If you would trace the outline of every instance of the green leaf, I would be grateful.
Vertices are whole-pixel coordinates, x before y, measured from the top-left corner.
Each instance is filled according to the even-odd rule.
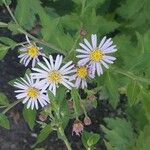
[[[105,85],[109,95],[109,101],[111,105],[112,105],[115,109],[119,101],[119,96],[118,89],[116,85],[115,79],[113,77],[108,70],[106,76],[105,81]]]
[[[16,42],[11,39],[7,37],[0,37],[0,42],[1,42],[7,46],[14,47],[16,44]]]
[[[34,4],[34,2],[35,0],[29,1],[31,0],[18,0],[17,6],[15,12],[15,16],[20,25],[29,30],[30,29],[32,28],[34,24],[36,19],[35,17],[35,13],[36,9],[38,9]],[[39,0],[36,0],[37,1]]]
[[[140,92],[140,88],[138,83],[136,82],[138,81],[132,80],[131,80],[127,87],[127,93],[128,101],[130,106],[135,105],[138,101],[138,96]]]
[[[40,132],[40,134],[38,135],[36,144],[43,142],[49,135],[52,131],[51,125],[49,124],[47,124]]]
[[[136,145],[135,143],[132,150],[149,150],[150,144],[149,140],[150,142],[150,125],[148,125],[150,124],[146,125],[143,131],[140,131],[140,133],[137,139],[136,140]]]
[[[111,118],[105,118],[104,120],[107,125],[107,127],[105,127],[101,125],[102,128],[105,134],[105,138],[108,142],[105,141],[107,149],[110,150],[112,150],[112,146],[113,148],[113,150],[127,150],[131,150],[131,148],[134,142],[134,133],[130,122],[128,122],[124,119],[116,118],[117,119]]]
[[[6,55],[9,48],[9,47],[2,44],[0,44],[0,60],[2,60],[5,56]]]
[[[147,92],[149,91],[143,91],[142,94],[142,99],[144,111],[146,116],[150,123],[150,93]]]
[[[9,102],[5,94],[0,92],[0,105],[5,106],[6,106],[10,103]]]
[[[100,135],[95,133],[91,133],[91,135],[87,142],[87,143],[89,146],[89,147],[93,146],[99,141],[100,137]]]
[[[28,124],[31,130],[33,130],[35,124],[36,118],[36,110],[27,109],[25,105],[24,107],[23,114],[23,116],[25,120]]]
[[[93,148],[99,140],[100,139],[100,135],[95,133],[91,133],[84,131],[82,135],[82,142],[84,146],[86,149],[91,148]]]
[[[10,129],[10,126],[9,121],[5,115],[1,113],[0,114],[0,126],[4,127],[2,128]]]

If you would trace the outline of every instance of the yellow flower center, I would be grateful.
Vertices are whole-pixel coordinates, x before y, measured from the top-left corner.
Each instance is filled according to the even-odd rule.
[[[96,62],[100,62],[98,61],[102,60],[103,56],[103,54],[101,50],[97,49],[93,51],[90,53],[90,60]]]
[[[28,55],[33,58],[37,56],[38,56],[39,52],[37,48],[38,47],[36,47],[32,46],[34,47],[30,47],[26,50],[28,51]]]
[[[36,99],[39,95],[39,93],[38,89],[31,87],[27,90],[27,95],[28,97]]]
[[[88,71],[86,67],[82,66],[82,67],[77,68],[77,76],[83,79],[84,77],[85,79],[88,73]]]
[[[53,71],[49,73],[48,76],[48,81],[52,83],[57,84],[60,82],[61,78],[61,74],[57,71]]]

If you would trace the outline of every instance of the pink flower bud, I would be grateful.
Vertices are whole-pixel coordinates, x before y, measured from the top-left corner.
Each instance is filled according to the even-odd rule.
[[[73,134],[74,133],[79,136],[80,136],[80,135],[82,132],[84,128],[84,127],[81,121],[79,120],[75,120],[73,125],[72,136]]]
[[[84,120],[84,124],[87,126],[92,124],[90,123],[92,123],[90,118],[89,117],[85,117]]]

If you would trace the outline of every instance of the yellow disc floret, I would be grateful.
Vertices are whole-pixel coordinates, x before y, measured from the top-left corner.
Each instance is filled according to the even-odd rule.
[[[37,57],[39,53],[39,52],[37,48],[37,47],[32,46],[34,47],[29,47],[27,50],[28,55],[32,58]]]
[[[77,68],[77,76],[83,79],[84,78],[86,78],[88,74],[88,71],[86,67],[84,66]]]
[[[36,99],[39,95],[39,90],[35,88],[31,87],[29,88],[28,88],[27,92],[27,96],[33,99]]]
[[[49,73],[48,76],[48,81],[52,83],[57,84],[61,81],[61,74],[57,71],[53,71]]]
[[[101,50],[97,49],[93,51],[90,53],[90,60],[96,62],[100,62],[98,61],[102,60],[103,56],[103,54]]]

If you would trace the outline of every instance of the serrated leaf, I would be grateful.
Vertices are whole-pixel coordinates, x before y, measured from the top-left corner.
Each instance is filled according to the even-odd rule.
[[[112,105],[115,109],[119,101],[119,97],[118,88],[117,87],[114,79],[110,73],[110,72],[107,71],[106,77],[105,80],[105,85],[109,95],[109,101],[111,105]]]
[[[137,103],[138,101],[138,96],[140,92],[140,88],[137,82],[138,81],[132,80],[131,80],[127,87],[127,94],[129,105],[131,106]]]
[[[140,133],[137,139],[136,140],[136,144],[134,146],[132,150],[148,150],[150,146],[150,141],[149,143],[150,139],[150,125],[148,125],[150,124],[146,125],[143,131],[140,131]]]
[[[2,128],[10,129],[10,126],[9,121],[6,116],[7,115],[5,115],[1,113],[0,114],[0,126],[4,127]]]
[[[0,92],[0,105],[5,106],[6,106],[10,103],[9,102],[5,94]]]
[[[35,19],[34,8],[35,10],[38,8],[35,8],[33,1],[27,0],[18,0],[17,6],[15,12],[15,16],[20,25],[27,29],[31,29],[33,27],[36,17]]]
[[[142,100],[144,111],[146,116],[150,123],[150,93],[147,92],[149,91],[143,91],[142,94]]]
[[[32,131],[33,129],[35,124],[36,118],[36,110],[27,109],[25,105],[24,107],[23,114],[23,116],[25,120],[29,126]]]
[[[106,118],[104,119],[106,124],[107,124],[107,127],[101,126],[105,134],[105,137],[108,142],[105,142],[108,144],[106,145],[108,150],[113,150],[111,149],[113,146],[113,149],[118,150],[130,150],[132,147],[134,143],[134,133],[131,125],[129,121],[128,123],[125,119],[115,118],[117,119],[111,118]]]

